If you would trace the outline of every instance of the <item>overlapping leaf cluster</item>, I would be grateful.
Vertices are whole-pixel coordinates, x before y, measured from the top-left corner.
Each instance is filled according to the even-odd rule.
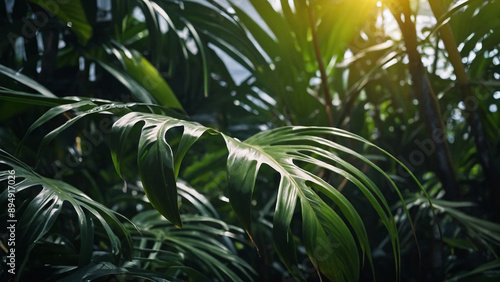
[[[6,184],[6,171],[14,169],[18,176],[19,233],[24,243],[19,249],[22,273],[16,279],[65,279],[69,281],[115,277],[158,280],[222,280],[284,279],[289,274],[300,280],[323,277],[336,281],[354,281],[394,272],[394,278],[412,279],[413,261],[422,256],[421,280],[437,280],[498,275],[499,228],[497,223],[478,218],[494,219],[495,181],[500,136],[498,132],[499,55],[497,10],[500,1],[373,1],[316,0],[270,1],[172,1],[168,0],[52,1],[6,1],[0,8],[0,29],[8,36],[0,38],[0,163],[2,189]],[[423,129],[435,122],[446,125],[447,135],[441,143],[449,146],[449,166],[444,169],[433,157],[441,148],[420,146],[433,138]],[[480,205],[442,200],[443,188],[467,199]],[[420,80],[435,97],[434,109],[423,98]],[[427,189],[423,189],[392,155],[402,159]],[[427,190],[436,201],[435,209],[428,203]],[[426,153],[416,166],[415,152]],[[427,110],[437,115],[430,121],[425,119]],[[0,201],[6,202],[7,191],[1,192]],[[416,231],[409,216],[417,218]],[[402,198],[409,197],[408,211]]]

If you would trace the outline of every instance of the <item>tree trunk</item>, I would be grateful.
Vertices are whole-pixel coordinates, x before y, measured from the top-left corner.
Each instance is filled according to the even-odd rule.
[[[435,156],[437,164],[437,173],[440,180],[446,193],[445,197],[450,200],[458,199],[459,195],[459,190],[454,167],[446,139],[445,129],[438,100],[433,90],[428,77],[427,72],[423,65],[420,54],[417,49],[418,44],[415,24],[411,19],[410,7],[408,1],[404,1],[397,6],[395,4],[390,7],[401,29],[404,38],[406,50],[409,58],[409,70],[412,82],[412,86],[419,103],[420,114],[426,123],[426,127],[429,138],[434,141],[435,147]]]

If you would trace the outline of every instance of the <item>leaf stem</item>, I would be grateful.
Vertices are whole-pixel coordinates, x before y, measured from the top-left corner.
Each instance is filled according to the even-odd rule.
[[[311,1],[308,1],[306,6],[307,6],[310,27],[311,29],[312,37],[316,59],[318,63],[324,95],[325,101],[324,106],[325,104],[325,110],[328,118],[328,122],[330,127],[334,127],[334,123],[331,104],[332,102],[332,97],[329,89],[326,71],[322,58],[319,47],[317,36],[315,18],[311,6]]]

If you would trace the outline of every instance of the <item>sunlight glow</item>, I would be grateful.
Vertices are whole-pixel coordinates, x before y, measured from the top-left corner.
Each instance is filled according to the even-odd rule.
[[[381,26],[383,22],[385,31],[391,38],[397,41],[402,39],[402,35],[399,27],[397,22],[391,13],[388,9],[384,9],[382,13],[382,19],[380,21]]]

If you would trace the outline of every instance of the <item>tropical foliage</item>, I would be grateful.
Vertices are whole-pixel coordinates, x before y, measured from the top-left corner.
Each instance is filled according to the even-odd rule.
[[[0,40],[0,204],[6,208],[1,214],[2,280],[9,280],[183,280],[230,281],[263,280],[425,280],[464,279],[492,281],[500,277],[498,253],[500,245],[499,111],[500,87],[500,27],[496,11],[500,10],[500,0],[358,1],[262,1],[120,0],[98,1],[29,0],[3,1],[0,10],[2,36]],[[15,237],[15,265],[9,258],[13,233]]]

